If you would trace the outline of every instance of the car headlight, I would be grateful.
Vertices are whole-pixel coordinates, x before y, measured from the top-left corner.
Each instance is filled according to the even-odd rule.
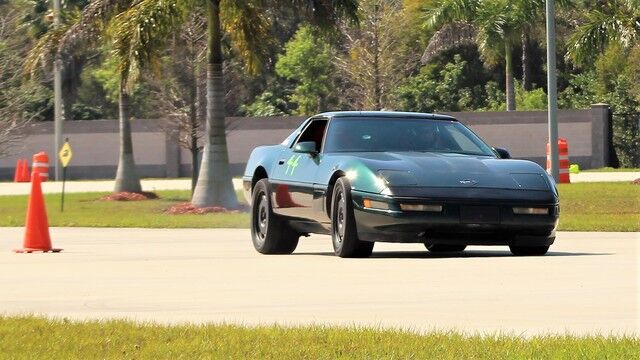
[[[417,178],[410,171],[400,170],[378,170],[377,175],[378,173],[379,178],[383,181],[386,186],[413,186],[417,185]]]
[[[523,189],[532,190],[549,190],[549,184],[545,179],[543,174],[527,173],[511,173],[511,178],[515,181],[519,188]]]

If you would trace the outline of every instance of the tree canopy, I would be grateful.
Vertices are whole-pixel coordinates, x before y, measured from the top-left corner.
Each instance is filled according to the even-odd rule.
[[[217,116],[308,114],[328,110],[391,109],[415,111],[543,110],[546,106],[544,0],[220,0],[71,0],[63,2],[63,25],[55,30],[51,24],[49,5],[45,0],[0,1],[0,14],[21,14],[6,25],[0,39],[0,55],[13,70],[3,70],[0,107],[9,109],[6,99],[18,94],[20,119],[52,121],[51,80],[51,61],[56,55],[64,58],[64,97],[67,119],[94,119],[118,117],[118,87],[125,86],[130,97],[130,117],[165,118],[170,113],[192,114],[203,123],[212,104],[206,105],[207,56],[203,49],[212,48],[212,38],[205,24],[211,22],[210,8],[219,10],[219,51],[210,52],[224,77],[220,87]],[[583,108],[597,102],[610,102],[616,115],[640,113],[640,2],[636,0],[558,0],[557,5],[559,105],[564,108]],[[614,139],[624,165],[637,164],[632,147],[638,137],[637,122],[614,115]],[[202,25],[191,29],[193,44],[199,51],[189,56],[189,74],[176,72],[174,65],[186,62],[180,44],[185,25],[195,15]],[[184,94],[180,101],[175,95],[169,108],[167,94]],[[8,73],[29,75],[23,78],[6,78]]]

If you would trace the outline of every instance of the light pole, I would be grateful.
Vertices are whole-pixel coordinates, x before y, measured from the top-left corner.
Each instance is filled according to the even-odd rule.
[[[558,135],[557,110],[557,91],[556,68],[556,44],[555,23],[554,0],[546,0],[546,19],[547,41],[547,61],[548,95],[548,133],[550,149],[551,174],[557,183],[559,180],[559,163],[557,139]]]
[[[62,98],[62,62],[58,53],[56,52],[54,63],[54,142],[53,161],[55,165],[55,180],[59,181],[61,177],[61,169],[57,154],[62,145],[64,113]],[[53,0],[53,20],[54,28],[58,28],[60,25],[60,12],[61,4],[60,0]]]

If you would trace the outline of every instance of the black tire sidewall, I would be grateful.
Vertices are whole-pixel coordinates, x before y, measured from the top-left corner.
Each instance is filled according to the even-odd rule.
[[[352,200],[350,191],[351,187],[349,182],[345,177],[341,177],[336,182],[332,195],[331,229],[332,243],[335,254],[341,257],[353,257],[364,256],[370,254],[370,248],[368,253],[359,248],[366,246],[371,246],[371,244],[362,244],[358,237],[357,232]],[[345,201],[344,218],[344,235],[341,243],[337,243],[336,238],[338,234],[336,213],[338,208],[338,194],[342,192]]]
[[[259,180],[254,187],[252,198],[251,221],[251,232],[253,245],[257,251],[262,252],[265,250],[265,246],[269,235],[269,231],[272,224],[270,222],[274,220],[270,200],[270,196],[268,187],[268,183],[266,179]],[[268,209],[267,212],[267,234],[264,240],[260,240],[256,228],[256,221],[260,220],[255,218],[259,216],[259,200],[263,193],[266,196]]]
[[[338,180],[335,185],[332,193],[331,212],[331,230],[332,244],[336,255],[340,255],[344,246],[344,238],[342,242],[340,242],[335,238],[339,237],[337,226],[336,214],[339,206],[338,201],[338,195],[341,191],[345,197],[346,196],[341,182]],[[346,228],[345,231],[346,234]]]
[[[265,178],[257,182],[254,188],[252,196],[251,225],[251,229],[252,241],[255,249],[262,254],[291,254],[296,248],[299,240],[300,234],[292,229],[281,217],[274,213],[271,201],[271,194],[268,179]],[[267,217],[266,232],[264,240],[259,239],[259,235],[256,229],[256,218],[259,214],[259,199],[264,193],[267,204]]]

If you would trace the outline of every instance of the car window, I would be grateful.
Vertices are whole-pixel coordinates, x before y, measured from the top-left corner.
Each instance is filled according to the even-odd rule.
[[[318,119],[316,120],[312,120],[308,126],[303,130],[300,136],[297,140],[294,145],[300,142],[304,142],[313,141],[316,143],[316,151],[320,152],[322,146],[326,128],[328,121],[327,119]]]
[[[402,118],[372,118],[361,117],[357,118],[334,118],[331,123],[325,143],[324,152],[375,152],[394,151],[443,152],[495,156],[489,147],[472,132],[458,121]]]
[[[482,152],[482,148],[478,144],[474,143],[470,137],[462,132],[460,127],[448,126],[443,128],[447,131],[452,140],[455,143],[456,149],[466,153],[478,153]]]

